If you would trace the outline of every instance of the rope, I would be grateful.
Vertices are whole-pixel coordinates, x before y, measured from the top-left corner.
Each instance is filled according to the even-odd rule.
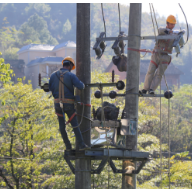
[[[168,99],[168,148],[169,152],[168,163],[168,170],[169,184],[169,190],[170,188],[170,126],[169,128],[170,121],[169,123],[170,115],[170,99]]]
[[[161,96],[160,98],[160,171],[161,185],[161,189],[162,187],[162,135],[161,118]],[[170,143],[169,126],[169,115],[170,103],[170,99],[168,99],[168,141],[169,153],[168,166],[169,172],[168,170],[169,184],[169,190],[170,188]],[[158,50],[158,54],[160,61],[160,65],[162,71],[162,59],[160,55],[160,50]],[[154,31],[156,42],[157,42],[155,30],[154,24],[152,16],[152,11],[151,13],[151,17],[153,25]],[[167,89],[168,91],[168,86],[164,72],[163,74],[164,78]],[[153,8],[153,12],[155,19],[156,20],[155,12],[154,11],[154,6]],[[161,93],[161,81],[160,83],[160,95]],[[158,26],[157,21],[156,23],[157,28]],[[151,11],[151,7],[150,5],[150,9]]]
[[[103,4],[101,2],[101,6],[103,19],[104,24],[105,36],[106,38],[106,29],[104,16],[103,9]]]
[[[161,190],[162,188],[162,133],[161,118],[161,96],[160,98],[160,171],[161,185]],[[160,84],[160,95],[161,93],[161,82]]]
[[[154,24],[152,13],[152,11],[151,4],[149,2],[151,16],[153,26],[155,38],[156,38],[156,34]],[[157,39],[156,40],[157,42]]]
[[[187,29],[187,39],[184,45],[188,42],[189,32],[188,24],[186,16],[180,4],[181,3],[178,3],[184,15],[186,21]]]

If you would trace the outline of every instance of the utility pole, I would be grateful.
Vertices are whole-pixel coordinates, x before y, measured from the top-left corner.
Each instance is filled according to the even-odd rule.
[[[79,79],[85,84],[90,84],[91,80],[91,73],[90,75],[91,68],[90,63],[91,65],[90,56],[90,3],[77,3],[77,17],[76,24],[77,22],[76,37],[76,74]],[[91,187],[91,160],[88,158],[84,158],[82,159],[76,159],[75,166],[75,188],[78,189],[90,189]],[[82,102],[86,104],[91,103],[90,94],[90,88],[87,87],[82,91],[77,90],[77,95],[79,95]],[[81,132],[85,131],[85,130],[90,129],[91,125],[90,126],[90,121],[84,118],[80,127]],[[88,131],[84,133],[82,133],[83,137],[84,140],[87,145],[90,145],[90,131]],[[84,112],[84,116],[91,118],[91,108],[86,106],[85,105]],[[78,114],[82,114],[82,106],[77,106],[77,112]],[[78,148],[77,144],[76,146],[76,150]],[[77,157],[78,155],[78,150],[77,152]]]
[[[125,99],[125,108],[127,123],[126,144],[126,148],[130,150],[137,150],[137,135],[138,113],[138,95],[134,94],[126,94]],[[129,48],[140,49],[141,24],[141,12],[142,4],[140,3],[130,3],[129,21],[129,25],[128,36],[129,36],[128,45]],[[127,69],[126,86],[126,90],[128,90],[132,88],[135,88],[128,92],[129,93],[138,93],[139,89],[140,64],[140,53],[135,51],[130,51],[129,49],[128,54]],[[130,175],[122,174],[122,188],[125,189],[135,189],[136,187],[136,175]],[[123,161],[123,169],[127,171],[127,173],[131,172],[135,167],[136,169],[136,163],[131,160],[125,160],[127,161]]]

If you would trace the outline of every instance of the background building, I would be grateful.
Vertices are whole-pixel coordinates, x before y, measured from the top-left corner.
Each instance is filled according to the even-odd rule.
[[[71,56],[75,61],[76,59],[76,46],[75,42],[69,41],[68,41],[61,44],[55,46],[38,44],[30,44],[23,47],[16,53],[18,53],[18,57],[19,59],[24,61],[25,66],[24,70],[24,74],[26,77],[26,81],[31,80],[33,88],[37,88],[38,86],[38,76],[40,72],[42,76],[42,80],[44,78],[49,78],[53,71],[60,69],[62,66],[61,61],[67,56]],[[75,73],[75,69],[73,72]]]
[[[179,87],[180,87],[180,75],[181,75],[185,74],[181,71],[171,62],[168,67],[166,71],[165,70],[165,75],[169,88],[175,85]],[[151,60],[141,60],[140,63],[140,83],[144,82],[146,73],[147,73],[148,68],[150,61]],[[105,72],[112,72],[112,70],[114,70],[116,75],[119,75],[119,79],[122,80],[126,79],[126,72],[121,72],[117,69],[116,65],[112,64],[114,63],[112,61],[106,69]],[[161,83],[162,89],[166,89],[166,85],[163,77]]]

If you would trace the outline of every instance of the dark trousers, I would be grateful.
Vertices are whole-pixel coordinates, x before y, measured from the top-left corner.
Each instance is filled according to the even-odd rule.
[[[58,116],[59,126],[60,132],[62,136],[64,142],[67,149],[69,149],[71,148],[71,144],[70,142],[66,131],[65,118],[64,119],[62,110],[59,103],[55,103],[55,112],[63,116],[61,116]],[[66,113],[69,119],[73,114],[75,111],[76,113],[75,107],[74,109],[74,104],[70,104],[67,103],[63,104],[63,109],[65,115]],[[73,130],[75,134],[79,147],[79,148],[83,148],[85,144],[84,143],[82,135],[80,131],[79,127],[75,128],[73,128]],[[71,122],[70,122],[72,127],[74,127],[78,126],[78,123],[77,118],[75,115]]]

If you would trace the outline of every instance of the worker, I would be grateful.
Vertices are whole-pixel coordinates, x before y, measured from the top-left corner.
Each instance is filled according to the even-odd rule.
[[[143,94],[146,94],[148,90],[149,94],[154,94],[154,92],[157,88],[161,82],[162,76],[167,68],[171,61],[171,56],[168,54],[172,54],[172,49],[173,49],[172,45],[174,41],[174,39],[169,39],[165,40],[161,39],[163,40],[157,40],[153,52],[146,76],[145,75],[144,88],[142,91]],[[166,28],[159,28],[158,31],[158,35],[169,35],[173,34],[173,27],[174,29],[176,22],[177,24],[176,19],[173,15],[169,15],[167,18],[166,22],[167,22]]]
[[[84,83],[79,80],[75,74],[71,73],[72,72],[70,71],[75,69],[75,63],[73,59],[69,56],[66,56],[62,62],[63,68],[57,71],[53,72],[53,73],[50,78],[49,83],[49,90],[53,92],[52,93],[54,100],[55,111],[58,117],[60,133],[61,133],[62,137],[66,147],[67,152],[68,151],[72,149],[71,143],[70,142],[66,131],[65,118],[65,112],[69,118],[69,120],[76,111],[74,107],[74,86],[78,88],[79,90],[83,90],[85,87]],[[70,122],[76,137],[78,143],[79,149],[80,150],[84,150],[90,148],[90,147],[85,144],[80,130],[78,126],[78,123],[76,115],[75,115]]]

